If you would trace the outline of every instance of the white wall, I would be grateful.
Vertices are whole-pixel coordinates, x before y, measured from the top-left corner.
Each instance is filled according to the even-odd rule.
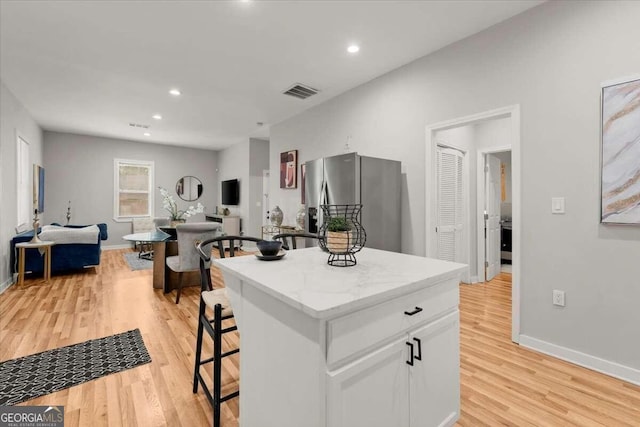
[[[247,227],[245,229],[245,234],[256,237],[261,237],[262,233],[262,207],[263,185],[263,171],[269,169],[269,142],[265,140],[255,139],[250,139],[250,169],[249,218]]]
[[[512,218],[512,172],[511,151],[507,152],[495,153],[494,155],[499,158],[505,169],[505,200],[501,202],[501,218]]]
[[[599,103],[601,82],[640,71],[640,54],[638,50],[640,2],[549,2],[356,88],[271,128],[270,155],[272,176],[277,176],[278,154],[283,151],[298,148],[301,161],[339,153],[350,134],[352,150],[368,155],[401,160],[404,176],[402,195],[402,246],[404,253],[425,254],[425,125],[516,104],[521,106],[522,189],[522,209],[521,334],[640,370],[640,341],[638,336],[640,289],[640,228],[599,225]],[[275,179],[271,185],[271,204],[279,204],[287,214],[295,214],[299,194],[279,189]],[[556,196],[566,196],[566,215],[550,214],[550,198]],[[551,304],[552,289],[566,290],[567,306],[559,309]]]
[[[30,162],[43,165],[42,154],[42,131],[30,114],[5,85],[1,80],[0,83],[0,218],[0,292],[7,287],[11,280],[10,271],[10,241],[15,234],[15,229],[17,225],[17,195],[16,158],[17,136],[19,135],[29,143],[30,157]],[[41,220],[46,219],[50,207],[45,203],[45,213],[41,216]],[[33,188],[31,183],[28,188]],[[45,168],[45,173],[49,172]]]
[[[218,183],[216,184],[220,189],[220,183],[225,180],[238,179],[240,188],[240,203],[236,206],[224,206],[228,208],[231,215],[238,215],[241,219],[241,229],[243,232],[248,223],[249,213],[250,173],[249,169],[250,141],[246,141],[231,146],[218,152]],[[218,195],[218,205],[222,207],[221,200],[221,194]]]
[[[180,210],[198,202],[183,202],[175,192],[175,185],[179,178],[186,175],[197,176],[203,183],[203,194],[199,200],[205,207],[205,212],[213,212],[218,195],[218,186],[215,172],[218,155],[213,151],[154,144],[100,137],[47,131],[44,135],[44,161],[46,173],[45,203],[48,222],[66,223],[67,203],[71,201],[72,213],[71,224],[107,223],[109,239],[102,244],[108,246],[127,245],[121,237],[132,232],[131,222],[114,222],[113,196],[114,192],[114,158],[154,161],[155,176],[154,191],[155,217],[168,217],[169,213],[162,208],[162,198],[157,188],[161,186],[167,189],[174,197]],[[204,214],[200,214],[188,219],[192,221],[204,221]]]

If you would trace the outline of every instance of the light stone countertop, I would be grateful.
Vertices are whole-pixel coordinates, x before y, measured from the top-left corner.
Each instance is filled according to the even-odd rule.
[[[331,318],[399,296],[419,290],[448,279],[461,277],[468,265],[415,256],[366,248],[355,254],[358,265],[350,267],[334,267],[327,264],[328,254],[316,247],[288,251],[285,257],[275,261],[262,261],[251,255],[214,260],[216,265],[225,273],[237,276],[244,282],[315,318]]]

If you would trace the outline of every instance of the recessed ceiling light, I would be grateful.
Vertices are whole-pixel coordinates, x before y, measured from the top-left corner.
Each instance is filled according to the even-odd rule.
[[[350,45],[347,49],[348,52],[351,53],[357,53],[360,49],[358,45]]]
[[[152,116],[153,119],[160,120],[162,119],[162,116],[160,114],[156,114]]]
[[[147,136],[151,136],[152,135],[148,132],[146,132],[142,135],[149,137]]]
[[[172,95],[177,96],[181,95],[181,91],[178,89],[174,89],[176,88],[172,89],[168,92]]]

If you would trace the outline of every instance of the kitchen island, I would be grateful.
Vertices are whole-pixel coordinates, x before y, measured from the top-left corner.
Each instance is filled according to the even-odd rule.
[[[240,422],[242,427],[377,427],[404,427],[453,425],[459,416],[459,280],[467,265],[366,248],[356,254],[358,264],[352,268],[331,267],[326,263],[328,255],[316,247],[288,252],[282,260],[266,262],[251,256],[215,260],[216,265],[221,268],[240,334]]]

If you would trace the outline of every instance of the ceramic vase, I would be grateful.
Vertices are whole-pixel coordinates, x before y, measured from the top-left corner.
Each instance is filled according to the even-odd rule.
[[[175,228],[178,224],[182,224],[186,222],[186,220],[184,219],[178,219],[176,220],[171,220],[170,225]]]
[[[283,220],[283,211],[278,207],[280,206],[277,206],[271,211],[270,216],[270,220],[273,226],[279,226],[282,224]]]
[[[304,230],[305,225],[305,221],[306,211],[305,206],[303,203],[298,211],[296,215],[296,225],[297,223],[296,229],[299,230]]]

